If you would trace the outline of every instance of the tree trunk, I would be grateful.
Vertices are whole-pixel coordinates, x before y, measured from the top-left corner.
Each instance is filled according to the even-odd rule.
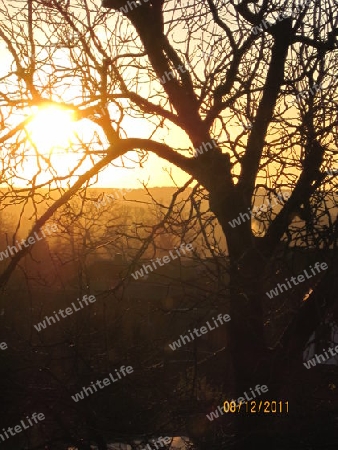
[[[269,257],[258,247],[260,240],[253,237],[251,229],[251,218],[232,228],[228,223],[242,212],[248,211],[249,207],[234,189],[230,194],[220,196],[210,195],[210,206],[221,224],[226,236],[230,259],[230,306],[229,341],[235,381],[235,398],[244,397],[245,391],[252,400],[278,400],[281,386],[278,380],[273,375],[277,370],[275,353],[267,348],[264,332],[264,320],[262,302],[265,295],[265,268]],[[267,430],[271,430],[272,416],[246,413],[244,409],[240,414],[236,414],[237,434],[240,438],[236,448],[242,449],[252,446],[254,435],[258,444],[264,433],[265,441],[268,437]],[[268,385],[268,393],[260,396],[255,392],[253,397],[250,388],[254,390],[257,385]],[[222,205],[217,201],[218,197],[223,199]],[[225,203],[224,198],[230,200]]]
[[[270,263],[274,249],[263,247],[264,239],[257,239],[251,233],[251,218],[234,227],[229,226],[229,221],[250,208],[235,189],[230,190],[227,185],[227,193],[210,192],[210,206],[218,219],[226,236],[230,259],[230,304],[229,341],[234,373],[236,399],[246,393],[252,398],[250,388],[254,389],[256,385],[268,385],[268,393],[258,396],[253,400],[288,401],[292,406],[293,395],[299,395],[291,389],[294,382],[300,383],[303,377],[307,378],[308,373],[302,365],[302,353],[308,338],[318,325],[321,318],[334,302],[333,292],[337,289],[337,278],[338,266],[336,261],[331,261],[329,269],[323,276],[306,302],[300,302],[300,307],[283,334],[278,344],[274,350],[269,349],[264,334],[264,319],[262,303],[266,294],[266,270]],[[275,447],[273,433],[277,434],[273,426],[276,419],[272,414],[236,414],[238,443],[235,448],[239,450],[250,448],[263,442]],[[321,314],[317,314],[320,308]]]

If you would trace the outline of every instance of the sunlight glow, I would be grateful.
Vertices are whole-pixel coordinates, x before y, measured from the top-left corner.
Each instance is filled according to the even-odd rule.
[[[42,153],[49,152],[56,148],[67,149],[71,143],[71,138],[75,130],[73,119],[73,112],[56,106],[50,106],[46,107],[40,108],[34,115],[31,121],[26,127],[26,129],[33,144],[37,147],[38,151]]]

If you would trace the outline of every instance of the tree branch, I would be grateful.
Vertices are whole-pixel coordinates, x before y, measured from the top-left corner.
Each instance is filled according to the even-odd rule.
[[[273,113],[280,89],[284,81],[284,67],[290,42],[292,27],[291,19],[283,20],[283,27],[279,27],[275,34],[275,41],[272,50],[270,65],[268,71],[265,86],[264,86],[262,99],[259,105],[253,127],[248,140],[247,148],[242,160],[242,168],[237,188],[243,191],[247,204],[250,205],[251,200],[259,165],[263,150],[266,133],[273,116]]]

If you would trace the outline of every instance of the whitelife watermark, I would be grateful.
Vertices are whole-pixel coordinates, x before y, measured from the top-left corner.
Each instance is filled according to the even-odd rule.
[[[224,414],[225,414],[225,409],[224,409],[226,401],[225,403],[224,401],[223,405],[218,406],[217,409],[206,415],[209,421],[213,421],[213,420],[218,418]],[[245,390],[244,395],[243,393],[244,397],[239,397],[236,402],[233,398],[230,402],[235,402],[237,406],[241,405],[242,404],[246,404],[248,400],[249,401],[254,400],[252,399],[257,397],[256,396],[252,388],[249,388],[253,396],[251,399],[247,394]],[[268,392],[268,387],[265,385],[259,386],[261,385],[256,385],[255,389],[258,395],[262,395],[262,393],[264,393]]]
[[[142,5],[142,1],[144,3],[148,3],[149,0],[138,0],[134,1],[127,1],[126,5],[123,7],[118,8],[119,12],[126,14],[130,11],[133,10],[134,6],[136,8]],[[131,6],[133,3],[133,7]]]
[[[291,104],[292,106],[295,102],[300,103],[300,98],[305,99],[308,95],[309,97],[309,92],[314,96],[317,92],[321,91],[324,87],[324,83],[323,82],[318,84],[314,83],[311,87],[311,88],[300,91],[296,96],[296,100],[294,100]],[[327,85],[327,89],[328,88],[334,83],[337,81],[337,77],[333,75],[333,78],[331,82]]]
[[[165,84],[166,82],[171,80],[173,77],[173,79],[175,78],[175,74],[174,71],[170,71],[170,72],[165,71],[163,76],[161,78],[160,76],[160,81],[161,85]],[[176,70],[182,73],[186,73],[187,71],[185,67],[181,64],[177,66]]]
[[[17,425],[13,427],[8,427],[5,431],[5,428],[2,429],[4,430],[0,433],[0,437],[2,441],[3,442],[11,436],[15,436],[16,434],[20,433],[24,430],[26,430],[33,426],[39,422],[45,420],[45,417],[43,413],[38,413],[34,412],[30,418],[27,415],[26,418],[28,423],[27,427],[23,419],[20,421],[20,425]],[[36,423],[32,423],[33,420]],[[5,435],[6,439],[4,437]]]
[[[81,391],[70,397],[76,402],[85,398],[84,393],[87,397],[89,396],[88,391],[92,394],[98,391],[95,384],[101,389],[103,389],[111,384],[111,382],[114,383],[120,380],[125,377],[129,374],[133,373],[133,366],[121,366],[120,370],[115,369],[117,377],[116,379],[112,373],[109,373],[108,377],[104,378],[102,381],[98,380],[95,383],[91,381],[91,385],[87,387],[83,387]]]
[[[194,336],[190,330],[187,331],[190,335],[192,340],[195,340],[195,337],[200,337],[206,334],[210,331],[214,330],[220,326],[217,322],[217,321],[222,325],[227,322],[231,321],[231,317],[227,314],[223,315],[219,314],[216,320],[213,316],[212,319],[214,321],[215,327],[213,328],[211,327],[209,321],[205,322],[207,326],[202,326],[199,330],[195,327],[193,331],[196,335]],[[174,351],[178,348],[182,347],[181,346],[191,342],[188,335],[180,335],[180,338],[176,341],[175,341],[171,344],[169,344],[169,347]],[[198,334],[200,330],[201,334]],[[184,341],[187,340],[187,342]]]
[[[289,279],[293,282],[293,287],[290,282],[286,277],[285,280],[287,284],[283,283],[282,284],[278,283],[276,288],[273,289],[266,293],[266,294],[270,300],[271,299],[275,296],[278,296],[279,294],[284,292],[282,288],[283,287],[286,291],[303,282],[307,279],[309,279],[323,271],[328,269],[328,265],[324,262],[316,262],[314,265],[314,269],[311,265],[310,269],[313,275],[308,274],[307,270],[305,269],[304,268],[303,274],[305,274],[305,276],[301,274],[297,276],[297,280],[296,282],[296,277],[293,276]],[[317,273],[313,270],[316,269]],[[279,288],[280,292],[277,292]]]
[[[52,325],[51,321],[52,321],[54,325],[56,322],[55,318],[59,321],[60,321],[59,314],[60,314],[62,318],[67,318],[65,317],[72,315],[74,311],[75,312],[79,311],[84,308],[84,305],[81,303],[84,302],[86,306],[89,306],[89,303],[93,303],[96,301],[96,297],[93,295],[89,295],[91,296],[84,295],[82,299],[82,302],[78,297],[78,305],[81,308],[77,308],[73,301],[71,304],[72,307],[68,307],[64,310],[60,308],[57,314],[54,310],[53,312],[55,317],[51,316],[45,316],[45,319],[41,322],[40,322],[36,325],[34,325],[34,327],[39,333],[42,329],[46,329],[48,325]],[[67,315],[64,315],[64,311],[65,313]]]
[[[179,250],[175,247],[174,249],[176,253],[179,256],[177,256],[171,251],[169,251],[169,253],[170,257],[166,255],[162,258],[156,258],[156,262],[157,262],[159,266],[164,266],[164,264],[167,264],[171,262],[171,260],[178,259],[178,257],[183,256],[179,253],[181,252],[186,253],[187,249],[190,253],[193,249],[193,248],[192,244],[188,244],[182,243],[179,248]],[[152,273],[154,271],[153,270],[158,268],[153,260],[151,260],[152,262],[153,267],[149,264],[143,264],[142,268],[140,270],[136,270],[135,272],[131,274],[134,279],[136,280],[140,277],[144,277],[144,271],[148,276],[148,268],[150,268]],[[186,247],[186,250],[182,248],[182,247]],[[161,259],[163,260],[163,264],[161,263]]]
[[[92,200],[94,202],[94,206],[98,209],[103,206],[107,205],[115,200],[121,200],[124,196],[127,193],[132,191],[132,189],[130,188],[118,188],[120,189],[115,189],[113,190],[113,194],[109,194],[103,193],[102,197],[100,200],[96,201]]]
[[[151,445],[154,445],[155,449],[158,450],[159,448],[157,444],[157,442],[159,443],[161,447],[167,446],[171,443],[172,439],[173,438],[166,436],[168,437],[159,437],[155,439],[157,440],[152,440]],[[149,443],[145,446],[147,447],[143,447],[139,450],[153,450]]]
[[[49,236],[51,235],[50,228],[52,229],[52,233],[58,231],[57,224],[50,225],[52,226],[46,225],[45,230],[41,229],[40,231],[43,236],[44,237],[39,237],[38,233],[34,231],[34,236],[29,236],[27,239],[28,243],[26,246],[26,240],[22,238],[21,243],[21,245],[17,239],[16,241],[17,245],[12,246],[8,245],[6,250],[0,252],[0,260],[1,262],[4,258],[8,258],[10,255],[13,256],[17,253],[22,250],[22,246],[26,247],[27,249],[30,245],[34,245],[37,241],[43,240],[41,239],[46,238],[45,231],[49,232]],[[15,253],[12,253],[14,249]],[[17,247],[19,247],[19,251],[18,249]]]
[[[316,366],[316,364],[319,364],[324,362],[330,359],[338,354],[338,346],[337,344],[334,348],[337,353],[334,352],[332,347],[327,349],[330,353],[331,355],[330,357],[324,349],[323,350],[324,354],[325,352],[325,357],[321,354],[315,354],[315,356],[311,359],[310,359],[306,362],[303,363],[306,368],[309,369],[312,367]],[[320,358],[321,356],[322,360],[321,362]],[[326,356],[326,360],[325,358]]]
[[[324,172],[327,174],[333,176],[338,175],[338,169],[328,169]]]
[[[193,157],[196,158],[201,154],[208,151],[209,149],[216,148],[217,146],[216,142],[212,138],[211,142],[213,142],[213,147],[210,142],[203,142],[200,147],[197,147],[192,150],[190,148],[190,153],[192,153]]]
[[[280,22],[290,17],[295,18],[296,18],[303,8],[309,4],[312,0],[304,0],[306,1],[302,4],[295,7],[296,8],[292,7],[291,14],[286,11],[282,12],[277,16],[276,21]],[[273,24],[266,20],[262,20],[262,22],[257,26],[253,27],[252,32],[252,33],[256,35],[260,32],[263,32],[264,29],[267,29],[273,25]]]
[[[258,217],[262,212],[266,212],[271,209],[278,204],[282,204],[281,201],[286,201],[290,198],[290,194],[286,192],[285,192],[280,195],[277,195],[278,202],[275,197],[272,203],[268,201],[267,204],[264,203],[259,206],[255,206],[252,211],[251,208],[248,208],[250,215],[254,217]],[[231,221],[228,222],[231,227],[234,228],[239,225],[240,225],[246,221],[246,220],[250,220],[250,217],[248,213],[240,213],[240,215],[236,218]]]

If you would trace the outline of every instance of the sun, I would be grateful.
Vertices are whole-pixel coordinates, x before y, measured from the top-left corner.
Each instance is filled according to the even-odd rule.
[[[73,117],[75,112],[60,107],[52,106],[48,106],[46,107],[40,107],[34,114],[26,129],[32,142],[41,153],[49,152],[54,149],[58,148],[67,149],[71,144],[71,139],[74,134],[75,129]]]

